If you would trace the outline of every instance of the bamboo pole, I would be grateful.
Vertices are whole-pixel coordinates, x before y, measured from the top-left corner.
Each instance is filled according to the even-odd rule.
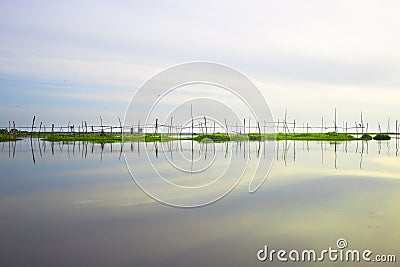
[[[294,118],[293,127],[293,134],[295,134],[296,125],[296,121]]]
[[[334,125],[335,133],[337,132],[337,111],[335,107],[334,121]]]
[[[122,137],[123,131],[123,127],[119,116],[118,119],[120,127],[120,133]]]
[[[361,109],[361,122],[362,136],[364,133],[364,126],[363,117],[363,113]]]
[[[206,117],[204,116],[205,130],[206,136],[207,134],[207,124]]]
[[[31,140],[33,135],[34,130],[34,126],[36,117],[34,115],[33,118],[31,130],[31,136],[30,134]]]
[[[194,131],[194,127],[193,122],[194,124],[193,119],[193,113],[192,104],[191,106],[191,129],[192,127],[191,134],[192,132],[191,136],[192,134],[192,139],[193,141]],[[193,150],[193,144],[192,146],[192,152]]]
[[[13,136],[15,140],[16,138],[16,132],[15,121],[13,121]]]
[[[322,115],[321,126],[321,135],[323,132],[324,119]]]
[[[101,135],[105,135],[104,131],[103,124],[102,116],[100,116],[101,128]]]

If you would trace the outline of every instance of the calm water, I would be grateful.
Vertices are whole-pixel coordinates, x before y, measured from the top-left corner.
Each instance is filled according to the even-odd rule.
[[[400,261],[400,154],[395,140],[387,142],[346,142],[337,144],[326,142],[279,142],[275,161],[267,180],[255,194],[248,194],[249,178],[245,176],[232,192],[220,200],[204,207],[188,209],[176,208],[160,203],[146,195],[133,180],[125,163],[124,154],[134,170],[150,182],[157,176],[150,170],[146,162],[150,159],[159,171],[173,181],[182,185],[212,181],[207,172],[196,174],[182,172],[179,176],[169,162],[181,163],[183,167],[199,169],[211,162],[214,167],[209,173],[213,173],[228,161],[233,163],[232,172],[240,171],[240,163],[248,159],[250,163],[246,168],[254,168],[251,163],[271,157],[263,152],[265,145],[257,142],[245,143],[196,144],[192,152],[191,141],[157,144],[151,143],[115,144],[53,143],[24,140],[15,143],[0,143],[0,266],[267,266],[288,266],[294,263],[264,262],[257,261],[257,252],[266,245],[273,249],[299,250],[336,248],[338,238],[345,238],[350,249],[370,249],[376,254],[395,254]],[[365,263],[327,262],[294,264],[300,266],[365,266]],[[191,201],[191,195],[174,195],[174,201]],[[368,263],[367,266],[397,266],[396,263]]]

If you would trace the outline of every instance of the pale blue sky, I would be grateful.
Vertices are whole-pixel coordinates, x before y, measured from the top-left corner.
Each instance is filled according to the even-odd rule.
[[[0,1],[0,125],[8,125],[8,120],[14,120],[19,124],[29,125],[33,114],[46,124],[87,121],[96,122],[101,114],[106,122],[117,124],[117,116],[123,117],[128,101],[137,88],[151,76],[170,66],[189,61],[211,61],[231,66],[247,75],[260,89],[269,103],[276,118],[282,118],[286,108],[290,119],[318,124],[323,116],[333,121],[333,108],[338,107],[339,121],[346,120],[352,123],[359,119],[360,109],[364,111],[366,120],[373,126],[379,121],[385,125],[389,116],[393,121],[400,118],[400,49],[400,2],[394,1],[112,1]]]

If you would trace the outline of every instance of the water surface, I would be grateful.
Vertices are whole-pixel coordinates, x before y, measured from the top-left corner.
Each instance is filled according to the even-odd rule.
[[[341,143],[294,141],[279,141],[275,161],[267,180],[255,194],[248,194],[249,177],[245,177],[233,191],[214,204],[192,209],[176,208],[161,204],[148,196],[135,184],[125,164],[124,155],[151,181],[156,175],[145,167],[149,156],[166,175],[172,172],[166,154],[177,162],[183,156],[196,159],[197,168],[216,154],[213,164],[217,167],[227,161],[226,150],[230,151],[231,161],[237,163],[250,158],[250,162],[271,155],[264,155],[259,142],[223,143],[203,147],[196,145],[192,154],[191,141],[164,144],[148,143],[117,144],[55,143],[27,139],[13,143],[0,143],[0,266],[263,266],[286,266],[294,263],[258,262],[256,252],[266,245],[275,249],[325,249],[336,246],[337,238],[345,238],[352,249],[368,249],[380,254],[396,254],[399,261],[400,235],[399,225],[400,213],[400,158],[396,141],[382,142],[345,142]],[[362,266],[366,264],[327,262],[295,264],[302,266],[337,266]],[[183,174],[172,178],[181,183],[210,178],[204,175]],[[369,263],[368,266],[396,266],[396,263]],[[175,198],[191,198],[186,195]]]

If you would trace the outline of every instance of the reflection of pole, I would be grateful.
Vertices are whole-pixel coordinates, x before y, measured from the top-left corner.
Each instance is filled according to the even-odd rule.
[[[324,120],[322,115],[321,126],[321,133],[323,133],[323,128]]]
[[[367,142],[365,141],[360,141],[362,142],[362,146],[360,158],[360,165],[359,166],[362,171],[363,153],[364,155],[364,142]]]
[[[15,157],[16,147],[16,140],[14,141],[13,152],[13,159]]]
[[[35,165],[36,160],[35,162],[35,157],[34,153],[33,144],[32,138],[30,138],[31,150],[33,162]]]
[[[285,166],[287,165],[286,159],[287,147],[287,140],[284,141],[283,151],[283,155]]]
[[[294,159],[294,163],[296,160],[296,140],[293,141],[294,147],[294,155],[293,153]]]
[[[322,166],[324,163],[324,153],[323,144],[321,141],[321,152]]]
[[[334,150],[335,154],[335,169],[337,169],[337,142],[335,142]]]

